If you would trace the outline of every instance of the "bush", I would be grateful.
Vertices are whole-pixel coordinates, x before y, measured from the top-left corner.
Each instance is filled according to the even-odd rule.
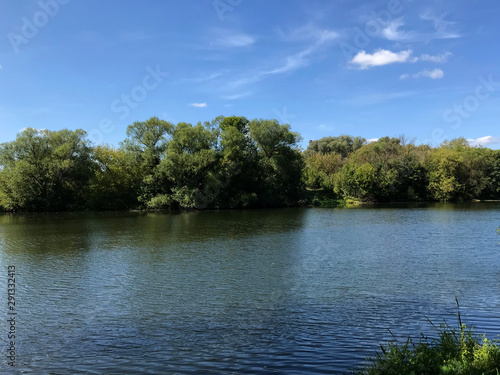
[[[388,374],[400,375],[437,374],[462,375],[500,374],[500,349],[498,340],[491,341],[483,337],[477,337],[472,330],[461,323],[460,313],[458,315],[459,329],[451,328],[447,323],[440,325],[437,338],[431,340],[422,334],[417,344],[410,338],[403,344],[391,343],[381,347],[382,352],[377,354],[370,365],[364,368],[359,374],[377,375]]]

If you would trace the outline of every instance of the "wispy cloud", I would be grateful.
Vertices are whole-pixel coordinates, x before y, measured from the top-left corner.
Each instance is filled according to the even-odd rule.
[[[222,98],[226,100],[236,100],[241,98],[246,97],[252,94],[252,92],[245,92],[243,93],[239,93],[231,95],[223,95]]]
[[[415,39],[415,33],[399,30],[404,25],[403,16],[394,20],[385,28],[381,31],[382,36],[389,40],[394,41],[409,41]]]
[[[440,69],[434,69],[432,70],[424,70],[419,72],[414,75],[414,78],[427,77],[433,79],[440,79],[444,77],[444,72]]]
[[[335,31],[315,28],[310,25],[304,28],[298,30],[302,30],[301,37],[305,36],[313,40],[309,46],[298,53],[288,56],[285,63],[279,67],[262,73],[263,75],[284,73],[295,70],[301,67],[308,65],[307,57],[315,52],[325,44],[334,41],[339,38],[339,34]],[[296,35],[297,31],[295,31],[291,34]]]
[[[338,39],[339,35],[336,31],[325,29],[320,28],[311,23],[306,25],[292,30],[287,32],[280,30],[277,31],[278,35],[285,41],[301,41],[316,40],[322,42]]]
[[[208,106],[207,103],[203,102],[204,103],[191,103],[190,106],[198,108],[204,108]]]
[[[444,77],[444,72],[440,69],[435,69],[431,70],[424,70],[412,75],[406,74],[401,75],[400,78],[402,80],[412,77],[412,78],[416,79],[424,77],[434,79],[440,79]]]
[[[323,124],[321,124],[317,126],[318,129],[322,131],[333,131],[334,129],[335,128],[331,125]]]
[[[484,136],[486,137],[482,137],[475,139],[467,139],[468,142],[470,146],[474,147],[479,146],[484,146],[500,144],[500,137],[488,136]]]
[[[366,142],[367,143],[369,144],[370,143],[376,142],[380,139],[378,138],[369,138],[371,139],[367,139]]]
[[[423,32],[413,31],[404,29],[405,24],[403,16],[393,20],[379,33],[382,37],[388,40],[398,42],[408,42],[429,41],[435,39],[443,39],[458,38],[462,36],[460,34],[452,30],[452,26],[456,23],[444,20],[444,15],[440,17],[435,16],[433,13],[428,11],[420,15],[420,19],[424,21],[430,21],[433,25],[433,30],[429,30],[429,28],[424,26],[427,30]]]
[[[353,65],[357,65],[361,69],[367,69],[371,67],[377,66],[381,66],[396,63],[416,62],[418,59],[412,57],[412,50],[409,50],[397,52],[388,51],[390,50],[379,49],[373,54],[366,53],[366,51],[362,50],[349,62]]]
[[[158,36],[153,34],[148,34],[143,31],[134,31],[132,32],[123,32],[118,34],[118,37],[123,41],[128,42],[132,42],[141,41],[154,38]]]
[[[449,52],[445,52],[445,53],[437,55],[432,55],[424,54],[420,56],[420,60],[424,61],[428,61],[436,63],[443,63],[448,61],[448,60],[452,55],[453,54]]]
[[[452,30],[452,26],[455,25],[455,22],[446,21],[444,18],[446,14],[441,15],[440,17],[436,16],[433,12],[429,11],[421,14],[420,17],[423,20],[432,22],[434,26],[435,32],[431,36],[435,39],[445,39],[458,38],[462,36],[460,34]]]
[[[246,34],[240,33],[230,30],[223,30],[219,29],[214,33],[216,34],[215,38],[211,43],[211,47],[222,48],[235,48],[244,47],[252,45],[256,42],[256,37]]]
[[[380,93],[368,94],[358,96],[345,100],[344,103],[354,105],[370,105],[377,104],[383,102],[412,96],[417,93],[414,91],[401,91],[399,92]]]
[[[212,80],[217,78],[223,75],[222,73],[212,73],[210,75],[193,79],[193,81],[198,82],[204,82]]]
[[[331,30],[315,28],[309,25],[306,30],[305,34],[301,34],[300,38],[306,38],[309,44],[307,47],[296,53],[288,56],[284,59],[285,61],[273,69],[260,71],[235,80],[229,83],[228,88],[233,89],[246,85],[258,82],[267,76],[291,72],[311,64],[310,57],[330,43],[335,41],[339,38],[339,34],[336,32]],[[296,41],[299,37],[299,33],[293,31],[287,40],[291,40]],[[281,37],[287,39],[282,33]]]

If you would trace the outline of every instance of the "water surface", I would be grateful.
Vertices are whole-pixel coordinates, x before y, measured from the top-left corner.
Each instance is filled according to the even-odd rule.
[[[424,316],[438,323],[446,319],[453,326],[456,321],[455,295],[461,301],[463,320],[491,338],[500,335],[500,237],[494,232],[500,226],[500,203],[472,203],[468,204],[436,204],[420,206],[389,205],[348,209],[287,209],[158,214],[125,213],[0,215],[0,283],[7,289],[7,265],[16,265],[17,349],[18,370],[35,374],[313,374],[344,373],[358,365],[391,337],[388,328],[400,340],[423,331],[431,335],[435,333]],[[0,316],[7,317],[7,300],[0,304]],[[1,318],[0,330],[7,333],[6,318]],[[0,367],[8,368],[3,354]],[[3,352],[7,351],[6,340],[2,340]]]

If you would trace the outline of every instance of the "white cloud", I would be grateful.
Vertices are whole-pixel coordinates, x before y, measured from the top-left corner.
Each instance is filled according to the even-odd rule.
[[[389,40],[394,41],[408,41],[414,39],[414,33],[407,32],[399,30],[404,24],[402,17],[392,21],[387,27],[382,30],[382,36]]]
[[[338,39],[339,35],[338,33],[332,30],[324,29],[319,28],[313,24],[308,24],[306,25],[288,32],[284,32],[281,30],[277,31],[278,35],[285,41],[294,41],[315,40],[323,42],[330,40]]]
[[[284,73],[295,70],[299,68],[308,64],[306,57],[310,55],[313,51],[312,47],[307,49],[286,58],[286,63],[280,67],[263,73],[264,74],[277,74]]]
[[[433,31],[424,25],[422,26],[428,30],[422,32],[414,31],[402,30],[405,24],[402,17],[392,20],[380,33],[381,36],[387,40],[399,42],[406,42],[429,41],[435,39],[443,39],[458,38],[462,36],[460,34],[452,30],[452,26],[456,23],[444,20],[444,14],[440,17],[435,16],[432,12],[427,12],[420,15],[420,19],[424,21],[430,21],[433,25]]]
[[[195,79],[193,80],[196,82],[203,82],[212,80],[221,76],[222,76],[222,73],[214,73],[207,76]]]
[[[411,77],[415,79],[425,77],[433,79],[440,79],[444,77],[444,72],[440,69],[435,69],[431,70],[424,70],[412,75],[406,74],[401,75],[399,78],[402,80],[407,79]]]
[[[366,53],[366,51],[362,50],[351,60],[351,64],[356,64],[361,69],[366,69],[375,66],[381,66],[396,63],[414,62],[419,60],[411,57],[412,53],[412,50],[409,50],[397,52],[388,51],[390,50],[378,49],[375,53],[371,54]]]
[[[235,33],[234,31],[226,30],[220,30],[216,32],[218,35],[215,41],[210,44],[214,47],[225,48],[233,48],[244,47],[249,46],[255,43],[256,39],[252,36],[247,34],[239,33]]]
[[[305,49],[293,55],[287,57],[284,65],[273,70],[261,73],[264,75],[271,74],[280,74],[295,70],[310,63],[305,59],[318,50],[323,45],[334,40],[338,39],[339,35],[336,31],[315,28],[309,25],[304,33],[313,41],[311,45]]]
[[[288,35],[280,34],[281,38],[291,41],[302,41],[306,40],[309,42],[309,46],[294,54],[286,57],[284,63],[274,69],[254,72],[253,74],[248,74],[238,79],[234,80],[227,85],[227,88],[233,90],[242,86],[252,84],[262,80],[266,76],[277,74],[282,74],[294,71],[300,68],[307,66],[311,63],[308,59],[309,57],[323,48],[329,43],[333,42],[339,38],[339,34],[335,31],[324,29],[320,29],[310,25],[305,28],[298,29],[300,30],[306,30],[303,35],[295,31]]]
[[[473,147],[478,146],[484,146],[491,145],[500,144],[500,137],[488,136],[484,136],[486,137],[482,137],[475,139],[467,139],[469,145]]]
[[[440,69],[434,69],[430,71],[426,70],[419,72],[418,75],[422,77],[427,77],[433,79],[440,79],[444,77],[444,72]]]
[[[366,142],[367,143],[369,144],[370,143],[376,142],[380,139],[378,138],[369,138],[371,139],[367,139]]]
[[[207,103],[203,102],[204,103],[191,103],[190,106],[198,108],[204,108],[208,106]]]
[[[245,93],[241,93],[230,95],[226,95],[222,96],[223,99],[230,100],[235,100],[248,96],[252,94],[252,92],[243,92]]]
[[[452,53],[448,52],[445,53],[437,55],[431,55],[425,54],[420,56],[420,60],[423,61],[428,61],[436,63],[443,63],[447,61],[452,55]]]

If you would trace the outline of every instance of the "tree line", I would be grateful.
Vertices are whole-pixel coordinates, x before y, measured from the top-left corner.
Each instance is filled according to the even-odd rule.
[[[28,128],[19,133],[15,141],[0,144],[0,209],[6,211],[36,211],[166,209],[189,208],[200,209],[277,207],[302,206],[321,203],[323,199],[374,201],[402,201],[496,199],[500,197],[500,151],[469,146],[463,137],[447,142],[436,148],[422,145],[416,146],[402,138],[383,138],[369,144],[364,138],[344,135],[312,141],[304,152],[300,147],[301,137],[287,124],[280,124],[277,120],[255,119],[251,121],[242,116],[221,117],[194,125],[182,122],[176,125],[155,117],[128,125],[127,137],[117,148],[105,145],[92,146],[84,130],[67,130],[53,131]]]

